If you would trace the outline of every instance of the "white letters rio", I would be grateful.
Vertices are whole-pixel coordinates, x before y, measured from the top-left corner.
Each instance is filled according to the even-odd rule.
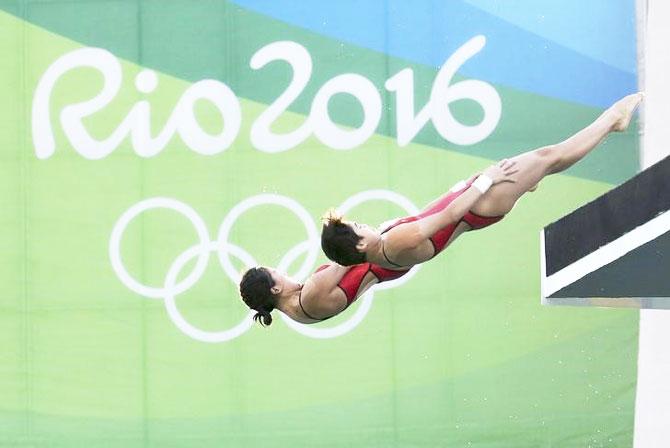
[[[161,152],[176,133],[189,149],[199,154],[214,155],[226,150],[238,137],[242,120],[240,102],[232,90],[221,81],[209,79],[198,81],[185,90],[161,131],[154,137],[150,131],[151,104],[145,100],[138,101],[108,137],[100,140],[91,136],[84,124],[85,119],[106,107],[117,95],[124,80],[119,59],[107,50],[96,48],[82,48],[61,56],[46,71],[38,82],[32,106],[32,133],[36,156],[43,160],[53,155],[56,147],[50,109],[51,95],[57,82],[70,71],[83,68],[94,68],[105,79],[101,91],[89,100],[63,107],[59,115],[62,130],[74,150],[87,159],[102,159],[116,149],[123,140],[129,137],[134,151],[141,157],[152,157]],[[379,89],[369,80],[360,74],[346,73],[334,77],[321,86],[313,99],[308,117],[300,127],[288,133],[278,134],[271,131],[272,124],[285,112],[309,82],[312,71],[312,59],[308,51],[296,42],[280,41],[271,43],[257,51],[250,60],[251,69],[257,70],[274,61],[284,61],[292,67],[293,77],[287,88],[252,122],[250,139],[255,149],[270,153],[285,151],[298,145],[312,134],[328,147],[339,150],[348,150],[363,144],[377,129],[382,114],[382,101]],[[407,68],[392,76],[385,84],[386,89],[396,94],[396,135],[399,146],[407,146],[430,119],[443,139],[460,145],[469,145],[482,141],[495,130],[501,115],[501,100],[495,89],[488,83],[477,80],[466,80],[451,84],[452,78],[460,67],[485,47],[485,37],[480,35],[472,38],[451,55],[438,72],[433,84],[429,101],[415,114],[413,70]],[[352,95],[363,108],[363,122],[355,129],[344,129],[334,124],[328,112],[328,103],[333,96],[342,93]],[[193,109],[197,100],[205,100],[214,105],[221,115],[224,125],[220,133],[215,135],[205,132],[196,120]],[[472,100],[479,104],[484,112],[482,122],[472,126],[459,123],[450,112],[448,104],[461,99]],[[153,93],[159,84],[155,71],[144,69],[135,78],[135,89],[144,94]]]
[[[216,241],[211,240],[206,226],[201,217],[190,206],[172,198],[157,197],[142,200],[125,211],[114,225],[109,242],[109,255],[113,270],[124,285],[134,292],[146,298],[163,300],[169,317],[182,332],[196,340],[213,343],[232,340],[250,329],[253,323],[253,311],[248,314],[235,326],[221,331],[205,331],[187,321],[177,307],[176,297],[190,289],[202,276],[208,264],[210,253],[216,252],[225,275],[237,286],[241,275],[230,260],[232,255],[248,267],[259,265],[251,254],[228,240],[233,225],[241,215],[252,208],[264,205],[279,205],[293,212],[304,226],[308,238],[294,245],[282,258],[277,266],[277,270],[294,273],[295,280],[302,281],[315,269],[315,263],[320,247],[320,240],[316,226],[310,214],[295,199],[275,194],[262,194],[245,199],[232,208],[221,223]],[[142,284],[129,273],[122,261],[121,244],[126,228],[136,217],[145,212],[157,208],[169,209],[178,212],[191,222],[198,236],[198,242],[177,256],[166,273],[162,286],[158,287]],[[396,280],[376,285],[357,300],[361,302],[355,312],[343,323],[330,327],[302,325],[279,313],[289,327],[306,336],[314,338],[333,338],[349,332],[359,324],[371,308],[375,290],[392,288],[407,282],[420,267],[416,266],[406,275]],[[412,215],[419,213],[417,207],[407,198],[394,192],[386,190],[367,190],[354,195],[347,199],[338,209],[343,213],[362,203],[379,200],[393,202]],[[197,260],[192,271],[185,277],[180,275],[183,268],[193,259]],[[305,252],[307,256],[297,271],[291,269],[293,263]],[[237,296],[225,297],[222,291],[221,300],[242,300]]]

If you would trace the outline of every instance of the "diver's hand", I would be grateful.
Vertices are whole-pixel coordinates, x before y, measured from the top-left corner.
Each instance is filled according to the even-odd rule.
[[[488,177],[492,180],[493,185],[505,182],[517,182],[513,177],[519,170],[517,166],[517,162],[504,159],[498,163],[487,168],[482,174]]]

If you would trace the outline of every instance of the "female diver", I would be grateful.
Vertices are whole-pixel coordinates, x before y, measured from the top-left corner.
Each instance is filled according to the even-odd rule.
[[[307,324],[319,322],[339,314],[374,284],[395,279],[407,273],[413,265],[427,261],[443,250],[463,232],[483,228],[500,220],[524,193],[532,191],[545,176],[563,171],[584,157],[600,143],[611,131],[623,131],[627,128],[635,109],[644,96],[640,92],[623,98],[615,103],[591,124],[563,142],[529,151],[487,168],[483,173],[457,185],[449,192],[428,205],[420,214],[400,219],[378,231],[366,225],[344,220],[332,211],[325,221],[322,232],[322,247],[326,255],[337,263],[322,265],[302,284],[269,267],[253,267],[244,274],[240,283],[240,294],[247,305],[258,313],[253,317],[264,325],[270,325],[272,321],[271,313],[275,307],[295,321]]]

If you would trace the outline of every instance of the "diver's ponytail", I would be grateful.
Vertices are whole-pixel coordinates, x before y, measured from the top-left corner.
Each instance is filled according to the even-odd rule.
[[[260,311],[258,311],[254,316],[253,318],[255,322],[259,322],[262,326],[267,326],[271,325],[272,321],[272,318],[271,313],[264,310]]]

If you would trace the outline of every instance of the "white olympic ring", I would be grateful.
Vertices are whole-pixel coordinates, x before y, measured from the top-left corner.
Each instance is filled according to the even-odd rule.
[[[250,209],[262,205],[279,205],[293,212],[303,224],[308,238],[289,249],[279,262],[277,269],[286,273],[295,260],[303,254],[308,253],[294,277],[301,282],[311,273],[320,249],[320,240],[316,226],[310,214],[294,199],[275,194],[260,194],[246,199],[234,206],[225,217],[219,229],[216,241],[210,241],[208,230],[202,218],[189,206],[175,199],[162,197],[150,198],[137,203],[124,212],[114,225],[109,242],[109,255],[113,270],[124,285],[137,294],[152,299],[163,299],[169,317],[181,331],[194,339],[205,342],[223,342],[236,338],[251,328],[255,311],[251,311],[234,327],[221,331],[205,331],[188,322],[176,306],[176,297],[191,288],[203,275],[208,263],[211,252],[217,252],[220,263],[225,273],[235,284],[239,284],[240,274],[234,267],[230,259],[231,255],[237,258],[248,267],[258,265],[256,261],[247,251],[227,240],[234,224],[241,215]],[[199,241],[176,257],[167,271],[162,288],[142,284],[129,274],[122,261],[121,252],[121,243],[124,232],[132,220],[145,211],[159,208],[173,210],[185,216],[195,228]],[[292,329],[306,336],[320,339],[337,337],[350,331],[360,323],[371,308],[374,295],[373,289],[386,289],[400,286],[416,274],[420,266],[415,266],[408,274],[396,280],[376,285],[359,297],[360,304],[355,312],[348,320],[333,327],[324,328],[301,324],[280,313],[283,320]],[[416,206],[404,196],[388,190],[368,190],[356,194],[345,201],[338,209],[343,213],[358,205],[368,201],[383,200],[394,203],[410,214],[418,213]],[[182,268],[195,258],[197,259],[192,271],[181,281],[177,281]]]

